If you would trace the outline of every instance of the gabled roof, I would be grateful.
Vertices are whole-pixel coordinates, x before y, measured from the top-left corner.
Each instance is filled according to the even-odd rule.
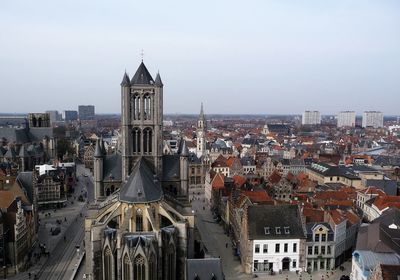
[[[224,183],[224,175],[221,173],[217,173],[212,180],[211,184],[213,189],[220,189],[224,188],[225,184]]]
[[[154,83],[154,81],[151,75],[147,69],[143,62],[141,62],[135,74],[132,78],[131,81],[131,85],[139,84],[142,85],[153,85]]]
[[[141,158],[134,168],[127,181],[121,187],[120,195],[119,196],[119,200],[124,202],[131,203],[147,203],[161,200],[163,193],[161,187],[160,181],[156,179],[155,175],[150,167],[144,158]]]
[[[248,221],[248,235],[250,240],[284,239],[305,238],[305,233],[301,221],[299,209],[297,205],[253,205],[248,207],[248,213],[247,217]],[[265,229],[268,228],[268,231]]]

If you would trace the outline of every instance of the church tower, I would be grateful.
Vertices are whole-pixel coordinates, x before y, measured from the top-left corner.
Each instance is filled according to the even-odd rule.
[[[127,73],[124,74],[121,84],[122,140],[122,181],[126,180],[135,165],[141,158],[145,158],[152,166],[155,174],[160,177],[162,170],[162,132],[163,110],[163,85],[159,73],[157,74],[155,82],[146,67],[142,61],[131,81]]]
[[[206,152],[205,125],[205,118],[203,110],[203,103],[201,103],[201,108],[199,118],[197,124],[197,132],[196,130],[197,138],[197,157],[199,158],[203,156],[205,156]]]

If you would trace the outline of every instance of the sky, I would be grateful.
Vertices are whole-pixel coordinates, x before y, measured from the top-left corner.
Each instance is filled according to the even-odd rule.
[[[120,113],[120,85],[125,69],[132,77],[141,61],[141,50],[144,50],[144,63],[154,77],[159,70],[164,86],[164,113],[199,113],[201,101],[207,114],[298,114],[306,110],[318,110],[324,114],[334,114],[343,110],[353,110],[360,114],[366,110],[379,110],[388,115],[400,115],[400,1],[396,0],[258,0],[239,1],[231,0],[172,1],[74,0],[62,1],[46,0],[2,0],[0,7],[0,113],[27,112],[42,112],[46,110],[76,110],[79,104],[94,104],[98,113]]]

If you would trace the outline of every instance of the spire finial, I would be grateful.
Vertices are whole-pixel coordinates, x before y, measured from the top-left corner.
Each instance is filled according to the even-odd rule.
[[[141,59],[143,63],[144,55],[144,50],[142,49],[140,55],[141,55]]]

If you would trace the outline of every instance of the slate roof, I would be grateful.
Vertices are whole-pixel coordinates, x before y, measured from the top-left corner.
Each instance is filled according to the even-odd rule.
[[[107,181],[111,179],[113,180],[120,181],[122,180],[122,159],[120,154],[116,153],[116,154],[105,156],[103,164],[103,180]]]
[[[189,152],[186,141],[183,139],[181,139],[179,144],[178,153],[179,155],[184,156],[188,156],[189,154]]]
[[[356,250],[353,254],[353,255],[357,255],[360,257],[361,261],[361,267],[363,271],[370,271],[379,263],[381,264],[398,265],[400,264],[400,256],[396,254],[390,253],[378,253],[370,251]]]
[[[207,258],[205,259],[186,259],[186,278],[184,279],[191,280],[221,280],[225,279],[222,269],[221,258]]]
[[[120,85],[123,86],[130,86],[130,79],[127,73],[125,72],[122,80]]]
[[[95,148],[94,157],[102,157],[103,154],[102,153],[101,145],[100,144],[100,140],[98,139],[97,138]]]
[[[173,154],[175,155],[163,155],[162,159],[163,173],[163,181],[175,181],[180,179],[180,159],[179,155]]]
[[[297,205],[254,205],[248,207],[248,212],[247,216],[248,222],[248,232],[250,240],[285,239],[305,238],[305,233],[301,221],[299,209]],[[269,234],[266,234],[266,228],[269,228]],[[287,233],[285,227],[289,229]],[[280,232],[276,230],[279,228]]]
[[[152,170],[144,158],[141,158],[134,168],[127,181],[121,186],[121,190],[119,196],[119,200],[124,202],[131,203],[147,203],[161,200],[163,193],[161,187],[160,181],[157,180]]]
[[[383,179],[385,180],[366,180],[366,187],[375,187],[383,191],[388,195],[392,195],[393,196],[397,195],[397,185],[396,181],[391,180],[387,180]]]
[[[151,75],[147,69],[143,62],[141,62],[141,63],[137,70],[135,74],[132,78],[131,81],[131,85],[139,84],[142,85],[153,85],[154,83],[154,81]]]
[[[158,86],[162,87],[163,85],[159,72],[158,72],[156,76],[155,83],[156,86]]]
[[[20,184],[26,191],[26,193],[30,201],[33,202],[33,184],[32,186],[33,172],[31,171],[27,171],[29,172],[20,172],[17,177],[16,179]]]
[[[0,129],[0,138],[4,138],[10,143],[22,144],[37,141],[42,141],[46,136],[51,138],[54,137],[53,132],[53,127],[30,128],[29,129],[25,128],[13,128],[3,127],[1,128]]]
[[[387,210],[379,217],[375,219],[372,223],[367,226],[362,226],[359,231],[357,240],[356,249],[359,250],[371,250],[377,252],[386,253],[391,252],[400,253],[400,210],[396,208],[392,208]],[[390,228],[389,225],[394,225],[396,228]]]

